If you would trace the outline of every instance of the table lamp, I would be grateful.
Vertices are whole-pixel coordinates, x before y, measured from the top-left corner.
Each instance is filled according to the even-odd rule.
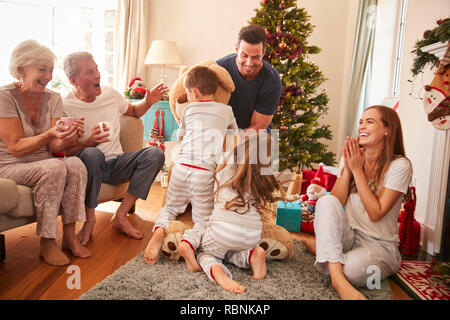
[[[160,40],[153,40],[144,62],[145,65],[162,65],[161,82],[165,84],[167,76],[165,68],[168,64],[173,66],[181,64],[181,60],[178,51],[176,43],[172,41]]]

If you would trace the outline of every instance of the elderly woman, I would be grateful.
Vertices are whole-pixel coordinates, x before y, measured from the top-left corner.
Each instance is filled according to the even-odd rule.
[[[36,233],[40,236],[40,256],[50,265],[67,265],[70,261],[57,244],[57,217],[61,213],[63,226],[62,247],[78,257],[86,258],[91,255],[90,250],[81,245],[75,236],[76,221],[85,221],[84,200],[87,177],[87,172],[81,160],[75,157],[62,158],[52,158],[52,152],[58,153],[73,143],[83,131],[82,122],[69,128],[56,123],[63,114],[61,95],[45,88],[52,78],[55,56],[49,49],[33,40],[28,40],[19,44],[13,51],[10,61],[10,72],[18,81],[0,88],[0,177],[11,179],[17,183],[32,188],[33,196],[37,219]]]

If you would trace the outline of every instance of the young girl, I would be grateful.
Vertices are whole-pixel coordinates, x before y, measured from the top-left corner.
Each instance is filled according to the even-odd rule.
[[[223,154],[223,160],[216,170],[214,178],[216,182],[214,210],[209,218],[209,222],[197,254],[197,260],[202,269],[212,281],[216,281],[221,287],[227,291],[235,293],[242,293],[246,291],[244,287],[233,280],[230,271],[223,265],[222,260],[230,262],[241,268],[251,267],[253,271],[252,279],[259,280],[266,277],[265,250],[258,246],[261,237],[262,223],[258,209],[266,203],[275,201],[273,191],[281,189],[270,168],[270,136],[261,131],[261,133],[243,137],[241,142],[232,150]]]
[[[396,112],[390,108],[382,106],[373,106],[364,111],[358,129],[358,139],[347,138],[343,150],[343,157],[340,164],[340,174],[331,193],[319,199],[316,207],[315,224],[316,242],[304,242],[307,248],[316,255],[315,265],[319,271],[330,274],[333,285],[342,299],[366,299],[354,286],[366,286],[370,277],[379,273],[379,281],[398,271],[401,261],[401,256],[398,250],[398,236],[397,219],[403,198],[408,191],[412,173],[411,163],[405,156],[401,125],[399,118]]]

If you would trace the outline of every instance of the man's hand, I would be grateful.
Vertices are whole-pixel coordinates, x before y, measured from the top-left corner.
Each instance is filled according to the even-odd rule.
[[[95,147],[100,144],[103,143],[111,141],[109,138],[110,134],[109,133],[109,128],[104,125],[103,131],[105,132],[103,134],[99,124],[96,124],[91,130],[91,136],[86,140],[84,144],[88,147]]]
[[[144,98],[145,104],[150,106],[159,101],[163,98],[164,94],[168,92],[169,90],[167,86],[162,83],[161,83],[156,86],[150,90],[146,88],[146,94]]]

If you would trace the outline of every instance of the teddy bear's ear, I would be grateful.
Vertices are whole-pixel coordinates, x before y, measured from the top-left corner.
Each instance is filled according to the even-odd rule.
[[[233,81],[230,75],[226,69],[222,67],[215,63],[208,66],[209,68],[215,72],[219,79],[219,83],[223,86],[226,91],[232,92],[235,90],[235,86]]]
[[[186,66],[182,66],[181,68],[180,66],[179,73],[179,77],[180,77],[190,68]]]

